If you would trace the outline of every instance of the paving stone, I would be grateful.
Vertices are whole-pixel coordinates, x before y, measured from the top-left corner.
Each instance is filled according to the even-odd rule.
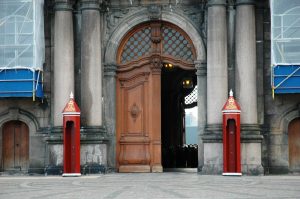
[[[281,176],[247,176],[237,177],[212,175],[200,175],[196,173],[167,172],[165,173],[156,173],[126,174],[114,173],[94,175],[87,175],[79,177],[41,176],[5,176],[0,177],[0,198],[18,199],[39,198],[48,199],[52,198],[59,199],[69,198],[76,199],[130,199],[137,199],[141,198],[146,199],[150,198],[161,199],[194,198],[290,198],[299,198],[300,192],[300,176],[291,176],[287,175]]]

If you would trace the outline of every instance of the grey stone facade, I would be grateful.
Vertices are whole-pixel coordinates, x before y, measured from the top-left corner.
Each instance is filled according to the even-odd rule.
[[[199,134],[198,171],[204,174],[221,174],[223,170],[221,109],[227,98],[229,88],[244,90],[237,94],[237,99],[242,101],[241,105],[248,106],[246,111],[242,112],[241,152],[242,170],[243,174],[256,175],[289,172],[288,135],[288,124],[294,119],[300,116],[300,94],[277,95],[272,100],[270,77],[270,13],[268,0],[261,1],[239,0],[235,1],[217,0],[195,0],[177,1],[161,0],[153,4],[149,1],[143,0],[124,1],[118,0],[104,1],[71,1],[45,0],[45,44],[44,85],[45,99],[34,101],[30,99],[0,99],[0,132],[5,121],[20,120],[28,125],[30,134],[29,172],[43,172],[48,165],[61,166],[63,162],[62,151],[62,116],[60,112],[66,102],[70,91],[75,91],[75,99],[82,109],[83,117],[81,132],[81,165],[97,164],[114,169],[116,165],[116,82],[115,78],[117,66],[116,56],[119,45],[124,35],[138,25],[154,18],[174,24],[184,30],[191,39],[196,50],[195,67],[197,71],[199,119],[198,124]],[[243,80],[242,73],[249,75],[249,71],[242,71],[246,58],[252,59],[249,65],[255,68],[250,72],[253,76],[247,79],[246,84],[240,84]],[[253,39],[251,46],[244,42],[244,25],[250,24],[255,26],[248,38]],[[0,162],[2,162],[2,132],[0,138]],[[246,10],[250,4],[252,10]],[[247,21],[250,15],[253,21]]]

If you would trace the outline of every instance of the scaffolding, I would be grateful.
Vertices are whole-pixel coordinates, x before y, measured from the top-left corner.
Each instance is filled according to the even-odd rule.
[[[273,98],[275,93],[300,93],[300,0],[270,0],[271,10],[271,81]]]
[[[36,97],[37,87],[42,86],[42,77],[41,79],[43,67],[45,46],[44,41],[43,5],[45,0],[1,0],[0,3],[0,97],[28,97],[27,93],[32,92],[32,97]],[[32,81],[32,90],[28,91],[20,90],[22,84],[29,81]],[[25,74],[27,74],[27,78],[23,79]],[[37,96],[41,96],[41,92],[40,94]]]

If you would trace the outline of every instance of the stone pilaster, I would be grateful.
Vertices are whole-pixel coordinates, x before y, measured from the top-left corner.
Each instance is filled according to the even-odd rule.
[[[82,125],[88,127],[100,127],[102,124],[102,74],[101,51],[100,12],[99,2],[95,0],[94,1],[88,0],[82,0],[81,3],[82,18],[81,33],[81,115]]]
[[[197,71],[196,73],[197,77],[197,83],[198,93],[197,97],[198,113],[198,170],[201,171],[204,164],[204,149],[203,142],[202,138],[204,133],[207,120],[206,118],[207,116],[207,110],[206,108],[207,104],[206,100],[207,90],[207,66],[206,61],[195,61],[195,67]]]
[[[104,121],[107,132],[109,138],[108,153],[108,164],[110,167],[115,168],[116,164],[116,72],[117,66],[113,63],[108,63],[110,64],[105,64],[104,71]]]
[[[68,102],[70,93],[73,92],[74,94],[74,47],[73,32],[73,28],[72,7],[69,1],[55,1],[54,9],[55,13],[54,22],[54,76],[53,78],[54,84],[53,113],[53,125],[56,127],[61,127],[63,123],[62,111],[67,102]]]

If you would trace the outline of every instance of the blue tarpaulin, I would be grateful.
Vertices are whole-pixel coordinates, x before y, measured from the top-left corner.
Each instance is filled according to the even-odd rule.
[[[277,94],[292,93],[300,93],[300,65],[279,65],[272,67],[272,85],[273,93]]]
[[[36,70],[24,68],[19,68],[17,69],[13,68],[11,69],[1,69],[0,72],[0,97],[32,97],[35,101],[35,97],[37,97],[42,98],[43,96],[42,70]]]

